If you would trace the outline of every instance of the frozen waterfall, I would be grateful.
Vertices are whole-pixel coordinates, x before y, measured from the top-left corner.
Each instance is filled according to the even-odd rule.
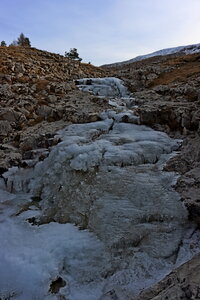
[[[138,117],[130,110],[116,104],[117,111],[112,110],[102,113],[98,122],[70,125],[56,133],[63,140],[52,149],[48,157],[44,161],[38,162],[34,168],[26,169],[12,168],[1,176],[0,183],[0,222],[1,226],[0,237],[0,298],[5,300],[11,298],[18,300],[54,300],[59,299],[82,300],[134,299],[134,295],[144,288],[149,286],[163,277],[177,265],[193,256],[199,249],[197,233],[191,234],[194,229],[187,219],[187,212],[173,188],[177,175],[173,173],[163,171],[163,166],[179,147],[180,141],[172,139],[163,133],[138,124]],[[99,96],[126,97],[128,93],[120,80],[115,78],[88,78],[77,81],[81,90],[90,91]],[[60,282],[60,287],[53,289],[54,284]],[[196,248],[189,247],[195,240]],[[118,99],[113,99],[114,104]]]
[[[114,77],[108,77],[104,78],[87,78],[75,80],[75,84],[79,87],[80,90],[84,91],[91,92],[95,95],[107,97],[127,97],[128,95],[128,91],[126,87],[123,84],[122,80],[119,79]]]

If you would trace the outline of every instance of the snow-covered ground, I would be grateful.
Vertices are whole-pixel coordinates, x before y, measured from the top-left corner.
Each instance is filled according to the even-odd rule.
[[[188,54],[199,53],[200,51],[200,44],[192,44],[194,45],[182,46],[176,47],[159,50],[149,54],[138,56],[132,59],[125,61],[108,64],[103,66],[109,67],[113,67],[131,63],[134,62],[143,60],[151,57],[158,56],[163,56],[177,53],[184,54]]]
[[[50,154],[44,161],[37,164],[34,169],[25,169],[11,168],[0,180],[0,288],[0,298],[4,300],[9,299],[23,300],[62,299],[77,300],[130,299],[142,289],[159,280],[176,266],[192,257],[200,249],[198,233],[193,233],[195,228],[187,221],[187,213],[173,187],[176,181],[177,174],[163,171],[163,164],[173,155],[180,142],[170,138],[165,134],[137,124],[139,119],[122,105],[116,104],[120,112],[110,111],[101,114],[101,121],[92,123],[71,125],[58,132],[63,141],[53,148]],[[62,286],[53,292],[52,283],[61,278]],[[118,102],[113,98],[112,103]]]

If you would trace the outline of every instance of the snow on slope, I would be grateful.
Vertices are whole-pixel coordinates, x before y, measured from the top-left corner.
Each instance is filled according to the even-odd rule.
[[[108,67],[113,67],[131,63],[134,62],[139,61],[152,57],[157,56],[161,56],[173,54],[177,53],[184,54],[191,54],[200,52],[200,42],[199,44],[195,44],[186,46],[181,46],[172,48],[168,48],[160,50],[157,51],[149,54],[138,56],[132,59],[125,61],[114,63],[112,64],[102,65]]]

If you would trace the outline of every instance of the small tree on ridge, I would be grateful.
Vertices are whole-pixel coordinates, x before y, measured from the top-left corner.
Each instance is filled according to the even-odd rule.
[[[5,41],[3,41],[5,40],[1,41],[1,46],[5,46],[3,47],[7,46]]]
[[[71,48],[69,52],[65,52],[65,57],[75,60],[82,61],[82,58],[80,58],[76,48]]]
[[[31,45],[30,41],[28,37],[24,37],[26,36],[22,33],[21,33],[17,40],[17,44],[18,46],[27,47],[31,47]]]

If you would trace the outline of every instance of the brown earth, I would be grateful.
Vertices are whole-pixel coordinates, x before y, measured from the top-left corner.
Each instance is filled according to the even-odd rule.
[[[82,77],[100,77],[105,76],[105,72],[99,68],[89,64],[86,64],[66,58],[60,55],[38,50],[33,48],[13,47],[0,47],[0,153],[0,171],[2,172],[12,165],[21,165],[26,166],[27,161],[41,152],[34,150],[40,148],[48,148],[57,142],[53,137],[56,131],[61,128],[70,123],[94,121],[98,119],[98,113],[109,106],[106,100],[101,101],[88,93],[84,93],[78,90],[72,80]]]

